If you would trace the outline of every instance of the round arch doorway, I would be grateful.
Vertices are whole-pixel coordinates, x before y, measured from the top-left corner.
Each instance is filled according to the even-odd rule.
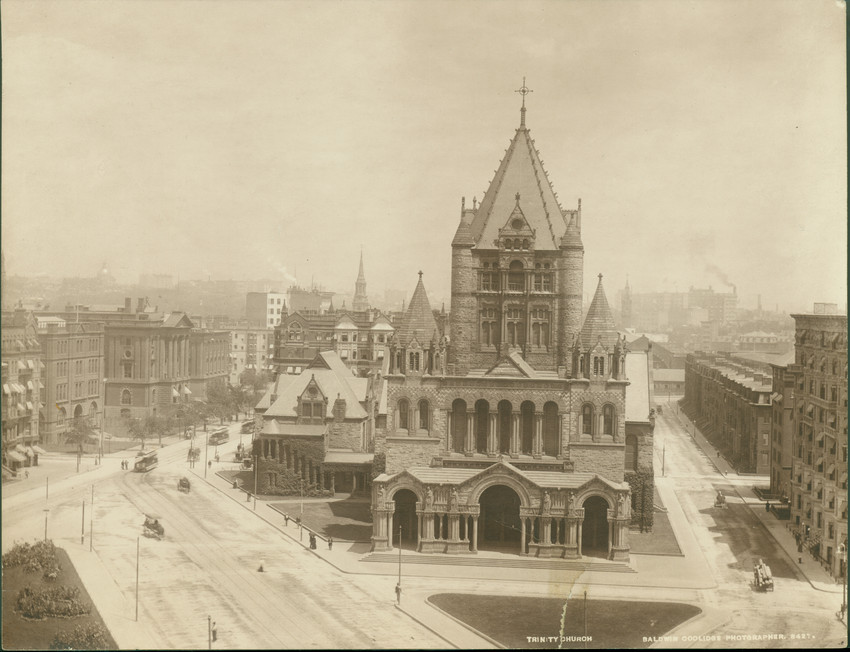
[[[606,500],[599,496],[592,496],[583,503],[584,513],[584,519],[582,525],[582,556],[591,556],[607,558],[609,553],[609,526],[607,516],[609,506]]]
[[[504,485],[495,485],[486,489],[479,498],[480,512],[477,546],[479,550],[492,550],[504,552],[521,552],[520,498],[514,490]]]
[[[415,493],[407,489],[401,489],[394,494],[393,498],[395,505],[395,509],[393,517],[393,526],[392,541],[399,547],[415,549],[418,541],[418,520],[416,512],[416,504],[418,499]]]

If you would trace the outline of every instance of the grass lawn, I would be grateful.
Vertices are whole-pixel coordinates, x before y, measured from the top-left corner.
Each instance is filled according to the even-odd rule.
[[[55,582],[47,582],[43,580],[41,571],[28,573],[20,566],[2,569],[2,650],[47,650],[55,635],[61,631],[73,629],[76,625],[101,624],[105,629],[105,624],[93,604],[71,562],[64,550],[56,548],[56,559],[62,570]],[[70,618],[48,618],[39,621],[25,620],[14,611],[17,596],[20,590],[28,585],[35,589],[47,589],[62,585],[79,588],[81,601],[92,605],[91,614]],[[110,634],[108,637],[109,649],[118,649]]]
[[[583,636],[585,602],[581,595],[567,600],[563,631],[560,626],[565,603],[562,599],[506,596],[483,596],[463,594],[439,594],[428,597],[429,602],[509,648],[583,648],[586,644],[581,641],[561,641],[562,636]],[[680,603],[601,600],[587,600],[587,635],[593,638],[586,643],[587,648],[646,648],[652,643],[643,641],[643,637],[658,637],[702,611],[697,607]],[[536,637],[543,640],[528,641],[528,637]]]
[[[653,528],[651,532],[641,532],[637,529],[630,529],[628,536],[631,553],[683,556],[666,512],[655,512],[653,516]]]
[[[303,522],[304,526],[326,538],[330,536],[339,541],[370,541],[372,532],[372,521],[370,511],[370,504],[367,499],[355,499],[333,500],[318,502],[304,502]],[[294,518],[300,516],[300,503],[296,498],[285,502],[276,502],[270,503],[273,508]]]

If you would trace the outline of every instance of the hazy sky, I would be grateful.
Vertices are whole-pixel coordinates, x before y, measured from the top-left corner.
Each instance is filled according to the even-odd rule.
[[[2,242],[8,274],[93,276],[104,260],[120,282],[135,282],[142,272],[178,273],[181,279],[279,277],[284,288],[293,278],[343,292],[353,291],[362,244],[369,293],[380,297],[386,287],[413,291],[420,268],[433,303],[449,296],[451,241],[459,219],[461,197],[480,200],[517,126],[523,75],[529,87],[527,123],[563,207],[572,208],[582,198],[586,293],[591,294],[600,271],[612,303],[628,277],[634,291],[686,290],[691,285],[727,290],[723,276],[736,285],[745,307],[761,292],[765,308],[810,309],[813,301],[846,302],[846,170],[845,5],[834,0],[459,2],[308,2],[231,0],[90,2],[2,0]]]

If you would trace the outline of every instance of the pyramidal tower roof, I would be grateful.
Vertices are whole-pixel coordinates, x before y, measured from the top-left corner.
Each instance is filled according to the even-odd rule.
[[[432,339],[439,339],[439,330],[430,305],[422,279],[422,272],[420,271],[417,285],[397,333],[400,347],[407,346],[414,338],[425,348]]]
[[[535,145],[525,124],[525,94],[531,91],[524,86],[520,91],[523,95],[523,105],[521,111],[521,122],[469,227],[477,249],[496,249],[494,241],[498,239],[499,230],[505,225],[516,205],[515,197],[518,192],[522,198],[522,211],[529,225],[535,232],[535,249],[540,250],[558,250],[560,241],[566,230],[567,225],[565,218]]]
[[[599,274],[599,279],[596,291],[579,335],[580,344],[584,350],[592,348],[601,339],[603,346],[610,348],[616,344],[619,336],[612,313],[602,283],[602,274]]]

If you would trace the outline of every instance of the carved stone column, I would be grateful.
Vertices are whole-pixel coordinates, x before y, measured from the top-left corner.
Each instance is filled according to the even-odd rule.
[[[542,457],[543,449],[542,431],[543,427],[543,413],[537,411],[534,415],[534,432],[532,450],[533,457],[539,459]]]
[[[475,441],[474,418],[475,414],[474,410],[467,410],[466,416],[467,422],[465,449],[465,455],[470,456],[474,455],[475,451]]]
[[[491,457],[496,457],[499,453],[499,447],[497,427],[498,423],[498,413],[490,411],[488,415],[488,422],[489,427],[487,441],[487,454]]]

